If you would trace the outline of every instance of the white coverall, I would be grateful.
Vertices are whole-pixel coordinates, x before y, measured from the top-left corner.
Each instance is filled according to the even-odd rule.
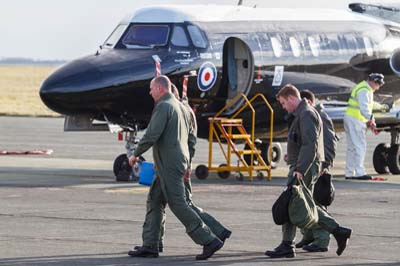
[[[344,119],[344,127],[346,134],[347,145],[346,156],[346,160],[345,177],[359,177],[365,175],[364,161],[366,150],[366,131],[367,127],[366,123],[354,117],[345,114]],[[368,106],[372,101],[373,104],[373,93],[366,90],[363,90],[358,93],[357,98],[359,105],[361,114],[368,120],[372,119],[371,118],[372,112]]]

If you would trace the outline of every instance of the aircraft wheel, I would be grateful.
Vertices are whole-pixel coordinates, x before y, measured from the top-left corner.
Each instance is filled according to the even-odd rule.
[[[230,175],[230,171],[220,171],[219,170],[218,175],[221,179],[227,179]],[[224,167],[228,165],[225,164],[220,164],[219,167]]]
[[[399,158],[400,154],[400,145],[398,144],[394,144],[389,148],[388,157],[388,165],[389,169],[392,174],[400,174],[400,162]]]
[[[116,178],[116,181],[129,181],[129,178],[132,171],[132,167],[129,165],[129,161],[126,154],[119,154],[114,161],[113,167],[113,171]]]
[[[202,180],[207,178],[209,174],[208,167],[204,165],[198,165],[195,170],[195,174],[197,178]]]
[[[277,169],[278,165],[282,158],[282,148],[280,143],[272,143],[272,161],[271,165],[272,169]],[[268,141],[265,141],[258,147],[261,151],[261,155],[265,162],[268,164],[270,160],[269,159],[269,146],[267,142]],[[249,166],[251,164],[250,160],[251,156],[249,155],[244,155],[244,159]],[[245,149],[249,149],[248,145],[246,143],[245,148]],[[256,159],[256,156],[253,156],[254,159]]]
[[[276,169],[282,158],[282,148],[280,143],[275,142],[273,143],[272,144],[272,160],[271,165],[272,169]],[[269,146],[266,142],[265,144],[262,144],[262,148],[261,149],[262,153],[261,153],[263,158],[267,164],[270,162],[269,155]]]
[[[379,143],[376,147],[373,154],[373,164],[375,171],[379,174],[384,174],[389,173],[388,164],[388,153],[390,148],[388,144],[384,143]]]

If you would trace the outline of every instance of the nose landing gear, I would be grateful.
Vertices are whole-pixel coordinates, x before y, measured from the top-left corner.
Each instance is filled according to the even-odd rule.
[[[137,131],[125,131],[125,138],[126,144],[125,146],[127,153],[120,154],[114,161],[113,170],[116,180],[117,181],[138,181],[139,175],[141,168],[141,162],[146,160],[141,156],[140,157],[136,164],[132,168],[129,164],[129,157],[133,155],[133,153],[136,148],[139,141],[137,137]]]

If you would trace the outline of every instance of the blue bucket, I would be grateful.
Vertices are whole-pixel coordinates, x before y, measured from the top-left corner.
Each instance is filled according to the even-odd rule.
[[[153,163],[145,162],[146,161],[142,162],[140,171],[139,176],[139,184],[149,186],[151,185],[155,175],[154,166],[154,164]]]

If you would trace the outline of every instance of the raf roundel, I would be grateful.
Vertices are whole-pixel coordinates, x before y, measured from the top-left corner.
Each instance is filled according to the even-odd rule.
[[[217,70],[214,64],[210,62],[206,62],[204,63],[203,63],[199,70],[198,79],[197,78],[198,88],[202,91],[208,91],[215,84],[217,77]]]

